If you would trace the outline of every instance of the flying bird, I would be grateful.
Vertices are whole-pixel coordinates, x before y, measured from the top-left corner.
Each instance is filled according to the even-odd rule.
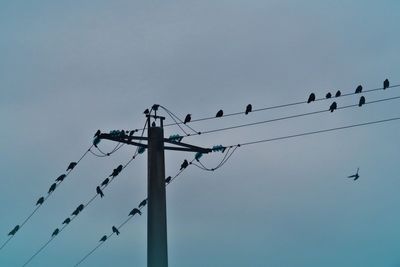
[[[145,206],[146,206],[147,202],[147,199],[145,199],[141,202],[140,203],[138,207],[141,208]]]
[[[316,97],[314,93],[311,93],[309,96],[307,103],[311,103],[311,102],[315,101]]]
[[[217,112],[215,117],[218,117],[216,118],[221,117],[223,116],[223,110],[222,109]]]
[[[105,242],[107,240],[107,236],[105,235],[98,241],[101,242]]]
[[[60,175],[58,178],[57,177],[55,181],[57,182],[61,182],[66,178],[66,174],[64,174]]]
[[[15,235],[18,230],[19,230],[20,226],[18,225],[17,225],[13,228],[14,229],[10,231],[8,235],[11,236]]]
[[[184,124],[189,123],[191,120],[191,114],[187,114],[184,120]]]
[[[129,213],[129,216],[134,216],[136,214],[142,215],[141,211],[139,209],[135,208]]]
[[[99,136],[101,133],[101,131],[99,130],[97,130],[94,136],[94,138]]]
[[[389,85],[389,80],[387,79],[385,79],[383,83],[383,89],[385,89],[389,88],[390,84]]]
[[[68,167],[66,171],[73,170],[77,164],[76,162],[71,162]]]
[[[173,177],[169,176],[165,179],[165,183],[168,184],[169,184],[172,178]]]
[[[71,219],[70,218],[66,218],[63,222],[62,224],[66,224],[66,225],[70,223],[71,221]]]
[[[342,91],[338,90],[335,95],[335,97],[340,97],[341,96],[341,92]]]
[[[104,196],[104,194],[100,187],[101,186],[97,186],[96,189],[97,194],[99,194],[102,199]]]
[[[355,91],[355,94],[361,93],[363,88],[362,85],[358,85],[358,86]]]
[[[329,92],[328,92],[325,97],[327,98],[325,99],[328,99],[332,97],[332,94]]]
[[[248,115],[248,113],[252,112],[252,106],[253,105],[249,104],[246,106],[245,115]]]
[[[59,229],[57,228],[53,231],[52,236],[52,237],[56,237],[54,236],[58,235],[59,231]]]
[[[349,178],[353,178],[354,181],[358,179],[360,177],[358,173],[359,172],[359,168],[357,168],[357,170],[356,174],[354,174],[347,177]]]
[[[118,229],[114,226],[112,226],[112,230],[114,234],[115,233],[117,235],[121,234],[120,233]]]
[[[51,193],[56,189],[57,185],[56,183],[53,183],[49,189],[48,192],[49,195]]]
[[[364,96],[361,96],[359,102],[358,106],[360,107],[366,103],[366,100]]]
[[[181,170],[182,170],[188,167],[189,164],[187,160],[185,159],[181,165],[180,171]]]
[[[101,186],[106,186],[109,182],[109,178],[106,178],[101,184]]]
[[[40,197],[37,201],[36,206],[38,205],[42,205],[44,201],[44,197]]]
[[[332,112],[337,109],[337,103],[335,102],[333,102],[330,107],[329,110]]]

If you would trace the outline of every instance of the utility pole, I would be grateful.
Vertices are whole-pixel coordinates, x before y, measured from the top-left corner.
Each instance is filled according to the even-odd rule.
[[[147,267],[168,267],[167,232],[166,193],[165,186],[165,163],[164,154],[165,150],[169,150],[191,152],[208,153],[212,151],[211,149],[203,148],[164,138],[163,122],[165,118],[157,115],[158,105],[154,105],[152,109],[154,115],[150,114],[146,114],[147,120],[148,137],[144,137],[129,135],[122,131],[119,131],[119,134],[107,134],[103,133],[99,135],[99,139],[105,139],[137,146],[148,150],[148,182],[147,205],[148,211],[147,234]],[[164,146],[165,142],[175,146]],[[141,141],[147,141],[147,144],[142,144]],[[157,127],[157,120],[159,120],[159,124]],[[151,122],[152,118],[155,121]],[[137,140],[141,142],[133,141]]]

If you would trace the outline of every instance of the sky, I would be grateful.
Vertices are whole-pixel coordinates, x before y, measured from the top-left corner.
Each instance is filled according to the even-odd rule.
[[[64,172],[69,162],[78,160],[91,144],[95,130],[131,129],[140,128],[144,122],[143,110],[156,103],[165,106],[182,118],[190,112],[193,119],[212,116],[221,108],[227,113],[242,111],[250,103],[256,108],[307,100],[311,91],[321,98],[328,92],[352,93],[360,83],[366,89],[379,88],[386,77],[393,85],[400,83],[400,63],[398,24],[400,20],[400,2],[395,0],[373,1],[243,1],[123,1],[48,1],[0,0],[0,115],[1,129],[0,243],[5,242],[9,231],[24,220],[57,177]],[[398,162],[400,147],[398,140],[400,129],[399,121],[384,124],[242,147],[238,149],[223,167],[214,172],[206,172],[190,165],[167,189],[168,243],[169,266],[177,267],[190,266],[359,267],[400,267],[400,231]],[[97,245],[100,238],[126,219],[130,210],[146,197],[146,153],[129,165],[105,191],[105,198],[96,199],[27,266],[72,266]],[[0,253],[0,266],[20,266],[46,242],[55,228],[80,204],[88,201],[95,193],[96,186],[118,165],[126,163],[134,153],[135,147],[125,146],[110,157],[100,159],[89,154]],[[205,147],[233,144],[400,116],[398,99],[371,105],[199,136],[184,138],[185,142]],[[112,237],[80,266],[146,266],[146,209],[142,216],[134,218],[121,229],[121,235]],[[190,124],[194,129],[202,131],[329,108],[331,100],[313,103]],[[166,151],[166,175],[176,175],[183,160],[194,158],[191,153]],[[396,88],[365,94],[366,102],[399,95]],[[205,165],[213,167],[223,158],[221,153],[213,153],[202,158]],[[358,96],[337,99],[339,106],[358,103]],[[178,127],[167,127],[164,135],[181,134]],[[347,179],[359,166],[361,178],[356,181]],[[106,151],[112,150],[112,143],[104,141],[99,146]]]

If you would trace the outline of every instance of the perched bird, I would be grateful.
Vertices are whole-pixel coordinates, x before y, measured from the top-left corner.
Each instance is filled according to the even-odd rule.
[[[117,235],[121,234],[120,233],[118,229],[114,226],[112,226],[112,230],[114,234],[115,233]]]
[[[53,231],[52,236],[52,237],[56,237],[54,236],[58,235],[59,231],[59,229],[57,228]]]
[[[358,85],[358,86],[355,91],[355,94],[361,93],[363,88],[362,85]]]
[[[97,130],[94,136],[94,138],[99,136],[101,133],[101,131],[99,130]]]
[[[335,102],[333,102],[330,107],[329,110],[332,112],[337,109],[337,103]]]
[[[63,222],[62,224],[66,224],[66,225],[70,223],[71,221],[71,219],[70,218],[66,218]]]
[[[246,106],[245,115],[248,115],[248,113],[252,112],[252,106],[253,105],[249,104]]]
[[[184,124],[189,123],[191,120],[191,114],[187,114],[184,120]]]
[[[361,96],[359,102],[358,106],[360,107],[365,104],[366,100],[364,96]]]
[[[71,215],[72,216],[77,216],[78,215],[80,211],[77,209],[75,209]]]
[[[49,189],[48,192],[49,195],[51,193],[56,189],[57,185],[56,183],[53,183]]]
[[[61,182],[66,178],[66,174],[64,174],[60,175],[58,178],[57,177],[55,181],[57,182]]]
[[[146,206],[147,202],[147,199],[145,199],[141,202],[140,203],[138,207],[141,208],[145,206]]]
[[[19,230],[20,226],[18,225],[17,225],[13,228],[14,229],[10,231],[8,235],[11,236],[15,235],[18,230]]]
[[[104,196],[104,194],[100,187],[101,186],[97,186],[96,189],[97,194],[99,194],[102,199]]]
[[[129,216],[134,216],[136,214],[142,215],[141,211],[139,209],[135,208],[129,213]]]
[[[42,205],[44,201],[44,197],[40,197],[37,202],[36,205]]]
[[[187,160],[185,159],[181,165],[180,171],[181,170],[182,170],[186,168],[189,164]]]
[[[168,184],[169,184],[172,178],[173,177],[169,176],[165,179],[165,183]]]
[[[149,110],[150,109],[147,109],[142,113],[148,115],[150,113]]]
[[[110,176],[115,177],[122,171],[123,167],[124,166],[120,165],[116,168],[115,168]]]
[[[354,181],[358,179],[360,177],[358,173],[359,172],[359,168],[358,167],[356,174],[348,176],[348,178],[353,178]]]
[[[314,93],[311,93],[309,96],[307,103],[311,103],[311,102],[315,101],[316,97]]]
[[[98,241],[101,242],[105,242],[107,240],[107,236],[105,235]]]
[[[109,182],[109,178],[106,178],[101,184],[101,186],[106,186]]]
[[[385,89],[389,88],[390,84],[389,85],[389,80],[387,79],[385,79],[383,83],[383,89]]]
[[[79,211],[80,212],[84,209],[84,205],[82,204],[80,204],[77,208]]]
[[[329,92],[328,92],[325,97],[327,98],[325,99],[328,99],[332,97],[332,94]]]
[[[73,170],[77,164],[76,162],[71,162],[68,167],[66,171]]]
[[[216,117],[222,117],[223,115],[223,110],[219,110],[216,114],[215,118]]]
[[[338,90],[335,95],[335,97],[340,97],[341,96],[341,92],[342,91]]]

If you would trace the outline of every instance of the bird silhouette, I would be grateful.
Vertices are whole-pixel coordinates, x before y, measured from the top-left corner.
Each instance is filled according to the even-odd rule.
[[[78,215],[80,211],[77,209],[75,209],[71,215],[72,216],[77,216]]]
[[[332,94],[329,92],[328,92],[325,97],[327,98],[325,99],[328,99],[332,97]]]
[[[59,231],[59,229],[57,228],[53,231],[52,236],[52,237],[56,237],[54,236],[58,235]]]
[[[390,84],[388,79],[385,79],[383,83],[383,89],[385,89],[389,88]]]
[[[40,197],[37,201],[36,206],[38,205],[42,205],[44,201],[44,197]]]
[[[57,182],[61,182],[66,178],[66,174],[64,174],[60,175],[58,178],[57,177],[55,181]]]
[[[102,199],[104,196],[104,194],[100,187],[101,186],[97,186],[96,189],[97,194],[99,194]]]
[[[316,97],[314,93],[311,93],[309,96],[308,101],[307,99],[307,103],[311,103],[311,102],[315,101]]]
[[[112,230],[114,234],[115,233],[117,235],[121,234],[120,233],[118,229],[114,226],[112,226]]]
[[[353,178],[354,181],[358,179],[360,177],[358,173],[359,172],[359,168],[357,168],[357,170],[356,174],[354,174],[347,177],[349,178]]]
[[[248,113],[252,112],[252,106],[253,105],[249,104],[246,106],[245,115],[248,115]]]
[[[150,109],[147,109],[142,113],[148,115],[150,113],[149,110]]]
[[[115,177],[122,171],[123,167],[124,166],[120,165],[116,168],[115,168],[110,176]]]
[[[129,213],[129,216],[134,216],[136,214],[142,215],[141,211],[139,209],[135,208]]]
[[[362,85],[358,85],[355,91],[355,94],[361,93],[363,88]]]
[[[94,138],[99,136],[101,133],[100,129],[99,131],[98,129],[94,135]]]
[[[141,208],[145,206],[146,206],[147,202],[147,199],[145,199],[141,202],[140,203],[138,207]]]
[[[187,114],[184,120],[184,124],[189,123],[191,120],[191,114]]]
[[[18,230],[19,230],[20,226],[18,225],[17,225],[13,228],[14,229],[10,231],[8,235],[11,236],[15,235]]]
[[[62,224],[66,224],[66,225],[70,223],[71,221],[71,219],[70,218],[66,218],[63,222]]]
[[[173,177],[169,176],[165,179],[165,183],[168,184],[169,184],[172,178]]]
[[[51,193],[56,189],[57,185],[56,183],[53,183],[49,189],[48,192],[49,195]]]
[[[106,178],[101,184],[101,186],[106,186],[109,182],[109,178]]]
[[[359,100],[359,102],[358,106],[360,107],[366,103],[366,100],[364,96],[361,96]]]
[[[77,211],[78,209],[80,213],[84,208],[84,205],[82,204],[81,204],[77,207]]]
[[[71,162],[68,167],[66,171],[73,170],[77,164],[76,162]]]
[[[188,167],[189,164],[187,160],[185,159],[181,165],[180,171],[181,170],[182,170]]]
[[[107,236],[105,235],[98,241],[101,242],[105,242],[107,240]]]
[[[341,92],[342,91],[338,90],[335,95],[335,97],[340,97],[341,96]]]
[[[332,112],[337,109],[337,103],[335,102],[333,102],[330,107],[329,110]]]
[[[219,110],[216,114],[215,118],[216,117],[222,117],[223,115],[223,110]]]

